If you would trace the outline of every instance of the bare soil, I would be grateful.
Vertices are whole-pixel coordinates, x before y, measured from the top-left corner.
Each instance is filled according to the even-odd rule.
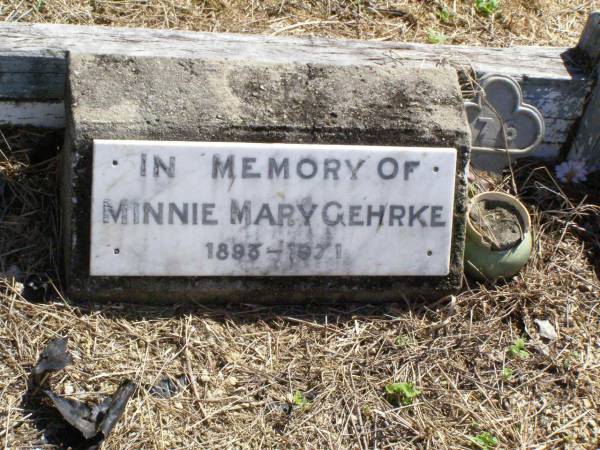
[[[523,238],[523,231],[524,225],[517,210],[513,206],[506,203],[497,201],[484,200],[473,204],[470,210],[470,221],[488,244],[492,250],[497,251],[506,250],[512,248],[520,242]]]

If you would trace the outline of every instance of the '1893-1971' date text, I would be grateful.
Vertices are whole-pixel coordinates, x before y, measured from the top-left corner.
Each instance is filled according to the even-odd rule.
[[[266,255],[272,255],[276,257],[287,257],[292,262],[299,260],[305,261],[311,259],[319,260],[335,251],[335,259],[341,259],[342,255],[342,244],[315,244],[291,242],[285,243],[281,241],[278,244],[266,246],[262,243],[245,243],[207,242],[205,246],[207,251],[207,259],[228,260],[228,259],[254,261]]]

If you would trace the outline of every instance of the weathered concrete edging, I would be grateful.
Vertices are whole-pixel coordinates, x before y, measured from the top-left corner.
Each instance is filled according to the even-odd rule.
[[[81,55],[71,54],[67,95],[68,121],[63,155],[62,202],[66,256],[65,261],[68,289],[71,296],[81,299],[134,300],[142,301],[193,300],[261,301],[354,300],[375,301],[401,297],[440,296],[458,289],[461,285],[465,227],[466,181],[470,137],[456,72],[450,67],[421,68],[417,65],[347,66],[291,64]],[[405,277],[299,277],[271,278],[93,277],[89,277],[89,246],[92,143],[93,139],[118,139],[314,143],[449,147],[457,148],[457,164],[454,224],[450,276],[409,278]]]

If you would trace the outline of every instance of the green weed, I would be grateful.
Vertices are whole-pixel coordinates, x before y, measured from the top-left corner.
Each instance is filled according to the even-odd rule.
[[[437,14],[438,18],[442,23],[447,24],[451,22],[454,14],[446,7],[444,6],[438,9]]]
[[[296,406],[303,410],[310,406],[311,402],[307,399],[303,393],[299,391],[295,391],[295,392],[292,399],[292,403]]]
[[[385,386],[385,390],[387,395],[388,401],[393,404],[407,406],[411,405],[416,397],[420,395],[420,391],[414,388],[413,384],[409,382],[400,382],[398,383],[390,383]]]
[[[519,338],[514,341],[514,343],[509,346],[507,352],[510,357],[513,358],[525,359],[529,357],[529,352],[525,348],[525,341],[521,338]]]
[[[444,34],[434,30],[430,29],[427,32],[427,38],[429,43],[434,44],[443,44],[447,41],[447,37]]]
[[[415,344],[415,342],[410,336],[406,335],[400,335],[395,338],[394,342],[394,346],[398,348],[404,348],[409,347]]]
[[[475,436],[470,436],[469,438],[476,447],[481,450],[490,450],[494,448],[498,445],[498,439],[490,433],[486,431],[482,432]]]
[[[499,4],[498,0],[475,0],[474,5],[475,9],[478,13],[483,15],[487,17],[495,13],[499,9]]]

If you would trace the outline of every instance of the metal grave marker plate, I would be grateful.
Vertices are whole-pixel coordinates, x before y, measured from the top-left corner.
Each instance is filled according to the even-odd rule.
[[[448,275],[452,232],[456,152],[455,148],[428,148],[301,144],[277,144],[95,140],[93,162],[90,273],[94,276],[440,276]]]

